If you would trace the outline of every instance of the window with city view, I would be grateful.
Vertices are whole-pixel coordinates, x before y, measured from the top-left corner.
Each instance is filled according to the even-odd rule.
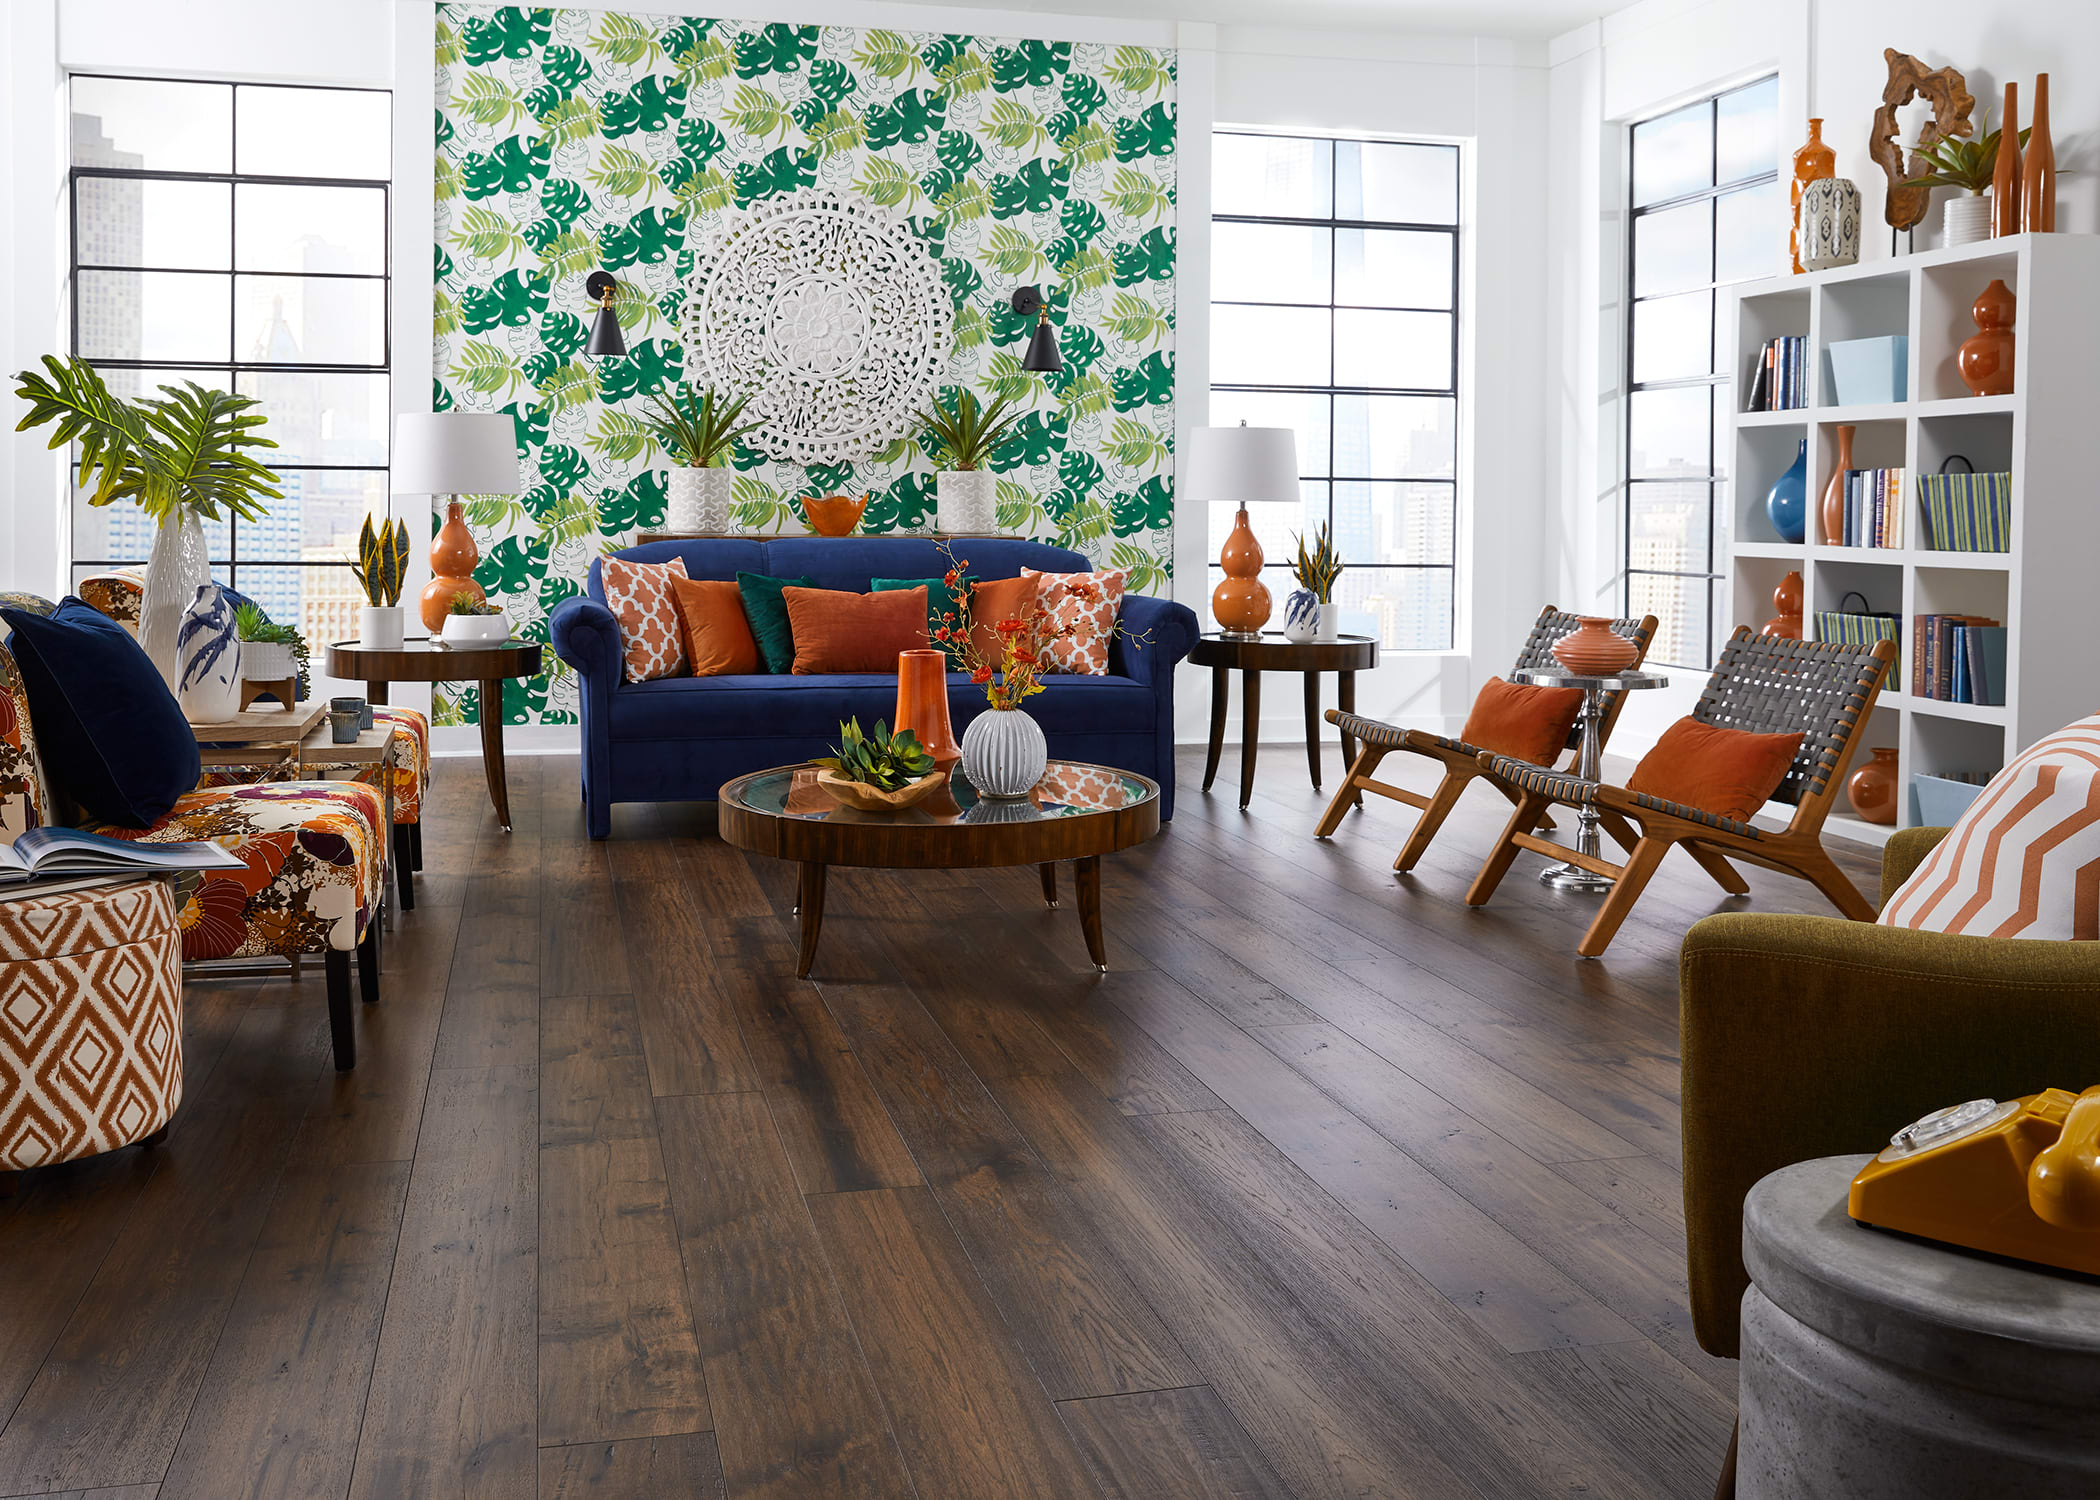
[[[1654,662],[1703,669],[1711,665],[1719,589],[1716,495],[1726,480],[1726,445],[1733,399],[1729,362],[1732,331],[1721,325],[1727,285],[1767,275],[1771,268],[1771,225],[1780,219],[1776,132],[1777,79],[1765,78],[1634,125],[1631,134],[1624,527],[1627,611],[1632,616],[1654,613],[1660,623],[1650,655]]]
[[[1328,521],[1346,570],[1335,588],[1343,630],[1373,635],[1393,650],[1450,650],[1454,643],[1458,306],[1459,150],[1448,144],[1345,140],[1232,131],[1214,136],[1210,421],[1293,428],[1299,445],[1302,501],[1250,506],[1250,517],[1267,559],[1264,579],[1279,605],[1294,585],[1286,565],[1296,551],[1295,536]],[[1236,507],[1214,503],[1209,520],[1209,557],[1216,559]]]
[[[259,520],[206,523],[214,577],[248,595],[275,620],[297,624],[312,645],[356,636],[359,593],[349,566],[363,517],[388,514],[389,364],[387,317],[391,97],[383,91],[79,76],[71,79],[72,350],[99,368],[114,393],[134,397],[183,380],[255,397],[277,449],[257,452],[278,473],[282,495]],[[72,521],[73,578],[147,558],[152,524],[130,503],[91,508],[76,492]]]

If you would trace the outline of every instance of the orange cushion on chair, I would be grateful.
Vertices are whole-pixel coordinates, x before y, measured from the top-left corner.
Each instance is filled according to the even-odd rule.
[[[607,606],[619,622],[625,679],[636,682],[683,674],[687,665],[680,620],[670,593],[669,581],[687,577],[682,558],[674,557],[662,564],[634,562],[615,557],[603,559],[601,575]]]
[[[1459,737],[1465,743],[1541,766],[1550,763],[1567,744],[1569,734],[1580,714],[1584,695],[1580,688],[1558,688],[1509,683],[1499,677],[1492,677],[1482,686]]]
[[[836,673],[895,673],[900,651],[928,648],[927,589],[921,587],[864,594],[789,586],[781,592],[788,611],[795,652],[792,670],[797,675]]]
[[[1687,716],[1673,724],[1642,759],[1626,784],[1626,789],[1743,823],[1749,822],[1784,780],[1802,744],[1802,732],[1764,734],[1713,726]]]
[[[995,627],[1001,622],[1013,618],[1026,618],[1036,602],[1039,575],[1029,573],[1017,578],[980,581],[971,584],[970,637],[972,645],[981,660],[997,665],[1003,655]]]
[[[682,626],[685,649],[692,676],[758,674],[762,669],[757,644],[744,609],[738,585],[732,580],[694,580],[673,577],[670,590]]]

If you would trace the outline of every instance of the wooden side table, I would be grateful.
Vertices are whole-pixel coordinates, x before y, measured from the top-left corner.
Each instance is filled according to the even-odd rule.
[[[391,681],[478,683],[482,707],[480,728],[486,781],[494,810],[505,832],[511,831],[502,741],[501,686],[504,679],[536,677],[542,666],[542,647],[537,643],[514,640],[494,645],[446,645],[428,638],[413,638],[397,648],[368,647],[359,642],[332,643],[328,648],[326,671],[332,677],[365,680],[368,702],[385,705]]]
[[[1313,788],[1320,789],[1320,673],[1333,671],[1338,676],[1337,704],[1345,712],[1355,711],[1355,672],[1377,666],[1378,642],[1369,636],[1343,634],[1333,642],[1290,643],[1280,632],[1266,632],[1258,639],[1239,639],[1221,632],[1202,633],[1187,659],[1195,665],[1211,667],[1213,676],[1210,733],[1203,790],[1211,789],[1219,763],[1226,717],[1229,674],[1236,667],[1242,674],[1242,750],[1240,808],[1245,809],[1250,803],[1258,748],[1261,674],[1265,671],[1303,672],[1307,753]],[[1340,736],[1344,768],[1353,763],[1356,751],[1354,738],[1345,731]]]

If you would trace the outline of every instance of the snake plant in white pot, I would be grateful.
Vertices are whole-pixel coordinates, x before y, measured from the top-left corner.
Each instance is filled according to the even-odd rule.
[[[274,473],[246,451],[277,446],[254,432],[266,419],[250,412],[256,400],[187,383],[160,386],[161,397],[127,400],[110,392],[101,375],[83,360],[44,357],[45,375],[29,369],[18,373],[17,395],[31,404],[17,431],[55,422],[50,448],[79,443],[80,485],[96,508],[129,499],[159,525],[148,559],[139,631],[140,642],[172,692],[180,689],[177,630],[199,587],[211,580],[202,522],[233,516],[255,521],[266,513],[265,501],[282,497]]]
[[[762,424],[756,421],[736,424],[750,397],[726,403],[712,388],[697,396],[690,388],[680,388],[667,395],[653,394],[647,403],[645,419],[659,443],[675,461],[668,475],[667,529],[677,532],[726,532],[732,528],[734,471],[727,466],[728,455],[737,438]]]
[[[1012,439],[1020,414],[1008,414],[1015,398],[1007,394],[983,409],[972,392],[960,390],[951,401],[936,401],[932,408],[917,413],[917,419],[933,440],[945,465],[937,471],[937,530],[951,534],[987,533],[997,531],[996,476],[990,467],[994,458]]]

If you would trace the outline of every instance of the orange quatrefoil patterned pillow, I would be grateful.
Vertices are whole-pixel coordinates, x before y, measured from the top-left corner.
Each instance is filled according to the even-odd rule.
[[[688,578],[681,557],[658,564],[634,562],[608,556],[601,566],[607,606],[619,622],[626,680],[639,682],[686,673],[687,662],[683,631],[669,581]]]
[[[1082,675],[1108,675],[1109,645],[1129,575],[1126,569],[1053,575],[1024,568],[1020,576],[1038,580],[1037,600],[1055,626],[1072,625],[1073,634],[1051,641],[1045,655],[1049,672]]]

